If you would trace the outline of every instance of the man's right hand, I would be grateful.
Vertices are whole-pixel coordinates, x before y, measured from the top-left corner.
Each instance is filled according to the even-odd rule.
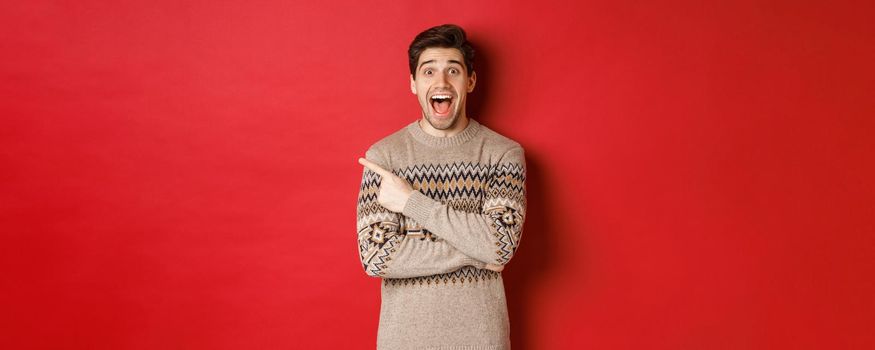
[[[392,212],[401,213],[414,190],[408,181],[396,175],[365,158],[359,158],[357,162],[379,175],[382,179],[378,194],[377,201],[384,207]]]

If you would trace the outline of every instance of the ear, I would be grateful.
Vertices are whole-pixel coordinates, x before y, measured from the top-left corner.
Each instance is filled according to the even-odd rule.
[[[471,93],[473,90],[476,84],[476,71],[474,73],[473,71],[471,75],[468,79],[467,90],[468,93]]]
[[[418,92],[416,92],[416,87],[414,78],[412,74],[410,76],[410,85],[411,91],[414,95]]]

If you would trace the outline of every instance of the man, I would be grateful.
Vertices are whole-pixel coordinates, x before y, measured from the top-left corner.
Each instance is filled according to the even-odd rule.
[[[473,64],[474,52],[461,27],[443,24],[418,34],[409,47],[410,87],[422,108],[422,117],[372,145],[358,163],[365,166],[357,204],[358,245],[362,265],[367,275],[382,278],[381,295],[382,300],[377,345],[377,349],[510,349],[509,322],[501,272],[519,246],[526,209],[524,151],[520,144],[467,117],[465,111],[467,94],[473,91],[476,81]]]

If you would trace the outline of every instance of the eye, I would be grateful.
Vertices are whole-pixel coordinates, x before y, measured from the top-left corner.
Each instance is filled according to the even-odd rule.
[[[458,70],[455,68],[450,68],[449,71],[449,73],[454,75],[457,74],[458,74]]]
[[[426,69],[423,73],[428,76],[432,75],[433,71],[430,69]]]

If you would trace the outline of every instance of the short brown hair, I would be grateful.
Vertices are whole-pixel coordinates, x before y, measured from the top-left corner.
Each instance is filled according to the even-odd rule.
[[[411,43],[408,50],[410,72],[415,80],[417,66],[419,58],[422,52],[429,48],[435,47],[444,48],[457,48],[462,54],[468,75],[471,75],[474,71],[474,49],[467,40],[465,31],[457,25],[451,24],[445,24],[430,28],[418,34]]]

